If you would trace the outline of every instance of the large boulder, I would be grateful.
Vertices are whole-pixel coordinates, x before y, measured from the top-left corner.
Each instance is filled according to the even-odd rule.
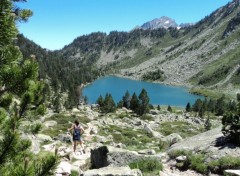
[[[98,169],[89,170],[85,172],[82,174],[80,175],[83,176],[142,176],[142,174],[140,170],[136,169],[131,170],[128,166],[124,167],[105,167]]]
[[[72,168],[71,164],[67,161],[61,161],[59,165],[58,164],[57,168],[55,172],[55,176],[70,175],[71,173]]]
[[[61,141],[65,142],[70,143],[72,142],[72,135],[68,134],[59,134],[58,136],[53,139]]]
[[[45,120],[44,125],[46,128],[52,127],[57,125],[57,122],[55,121],[46,121]]]
[[[108,166],[116,166],[120,167],[121,166],[125,166],[132,162],[144,157],[144,156],[138,154],[137,152],[125,150],[125,149],[110,147],[112,146],[103,146],[90,151],[91,152],[91,158],[92,168],[100,168]]]
[[[51,137],[47,135],[41,134],[37,134],[36,136],[39,141],[42,142],[52,142],[53,141]]]
[[[148,124],[145,124],[144,126],[144,130],[148,133],[155,138],[162,139],[164,136],[158,132],[153,130]]]
[[[148,114],[155,115],[159,114],[160,111],[158,110],[152,109],[148,112],[150,113]]]
[[[173,133],[163,138],[162,140],[167,142],[172,145],[173,144],[174,144],[181,141],[182,139],[182,138],[179,134],[175,133]]]

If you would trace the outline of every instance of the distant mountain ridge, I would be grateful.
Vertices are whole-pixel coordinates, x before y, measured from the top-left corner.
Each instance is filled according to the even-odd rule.
[[[141,26],[140,28],[145,30],[148,29],[152,29],[150,30],[156,29],[163,28],[167,29],[171,27],[175,28],[178,27],[177,23],[175,22],[176,21],[168,17],[164,16],[163,17],[154,19],[154,20],[147,22],[142,25]]]
[[[183,23],[179,25],[175,22],[175,20],[171,18],[166,16],[162,16],[162,17],[154,19],[148,22],[147,22],[140,26],[138,26],[134,29],[139,29],[148,30],[148,29],[152,30],[162,28],[166,29],[171,28],[178,28],[178,29],[182,27],[187,27],[192,26],[195,24],[193,23]]]

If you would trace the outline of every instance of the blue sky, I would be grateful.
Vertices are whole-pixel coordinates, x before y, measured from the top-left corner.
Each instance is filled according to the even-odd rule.
[[[53,50],[56,49],[60,49],[64,46],[72,42],[76,37],[98,31],[108,33],[113,30],[122,31],[129,31],[135,27],[153,19],[163,16],[167,16],[174,19],[178,24],[188,22],[197,22],[218,8],[228,3],[231,0],[28,0],[28,3],[19,3],[19,7],[30,9],[34,12],[34,16],[26,23],[18,23],[19,32],[23,34],[28,38],[32,40],[44,48]]]

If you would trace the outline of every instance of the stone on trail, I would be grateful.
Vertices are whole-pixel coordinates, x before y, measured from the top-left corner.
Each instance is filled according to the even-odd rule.
[[[95,169],[89,170],[85,172],[82,174],[80,175],[83,176],[142,176],[142,174],[140,170],[136,169],[132,170],[127,166],[125,167],[104,167],[99,169]]]

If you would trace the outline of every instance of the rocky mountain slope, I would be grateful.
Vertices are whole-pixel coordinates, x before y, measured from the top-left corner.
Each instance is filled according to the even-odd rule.
[[[23,134],[23,137],[32,140],[32,152],[37,153],[47,151],[56,152],[61,160],[55,172],[56,176],[71,174],[74,175],[92,176],[97,174],[101,176],[105,175],[132,176],[153,175],[164,175],[169,176],[173,175],[184,176],[190,175],[195,176],[205,175],[192,170],[182,171],[176,168],[177,160],[170,157],[172,151],[177,151],[184,150],[198,153],[203,152],[207,163],[225,156],[240,156],[240,148],[225,142],[221,143],[224,139],[219,127],[221,117],[212,117],[211,121],[213,129],[204,133],[203,134],[205,119],[197,117],[193,114],[179,110],[174,113],[169,113],[166,109],[156,110],[152,110],[146,116],[150,118],[139,117],[135,114],[126,108],[118,109],[115,113],[103,114],[96,109],[92,109],[90,106],[82,105],[77,108],[56,114],[50,111],[44,116],[39,119],[36,123],[40,123],[44,126],[37,136]],[[81,124],[85,130],[83,136],[85,148],[85,154],[79,145],[75,153],[72,150],[72,139],[71,135],[67,130],[76,118],[80,120]],[[153,165],[151,166],[152,170],[146,171],[140,166],[136,169],[130,169],[128,165],[137,161],[145,160],[145,165],[153,159],[162,163],[163,167],[162,171]],[[30,122],[26,120],[20,123],[22,127],[27,126]]]

